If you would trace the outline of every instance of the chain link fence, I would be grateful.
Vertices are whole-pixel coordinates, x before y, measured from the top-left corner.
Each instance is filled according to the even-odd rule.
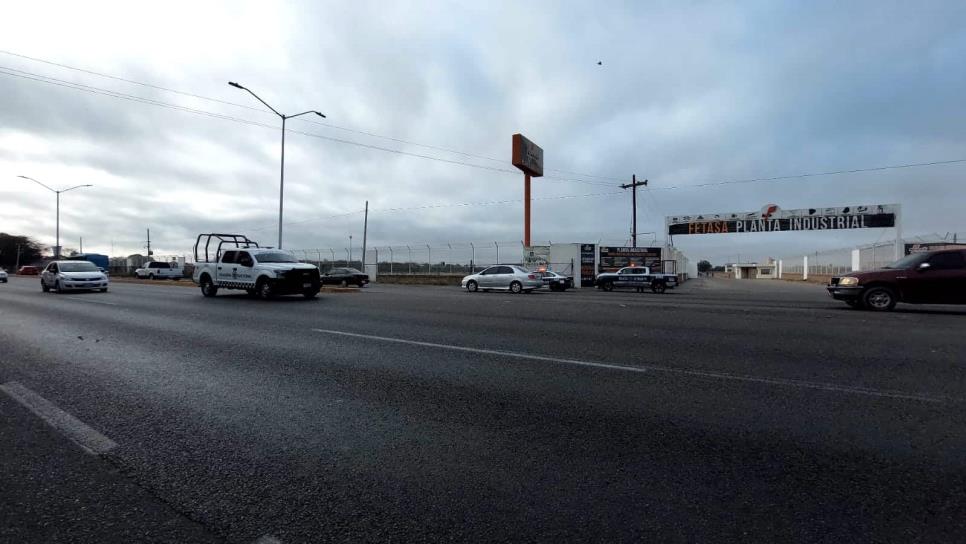
[[[412,244],[366,247],[365,263],[369,266],[377,266],[377,274],[432,275],[450,274],[463,275],[479,271],[494,264],[522,264],[524,249],[522,241],[495,241],[491,242],[453,242],[430,244]],[[348,267],[362,269],[362,247],[302,249],[291,250],[300,260],[317,265],[323,273],[333,268]],[[561,273],[573,273],[573,262],[561,263],[551,263],[551,268]],[[550,242],[534,242],[533,245],[550,245]]]
[[[780,268],[780,276],[784,279],[806,279],[810,278],[818,280],[855,271],[874,270],[882,267],[897,260],[897,247],[894,239],[850,247],[824,250],[779,258]],[[944,234],[933,233],[904,238],[900,240],[898,257],[902,257],[908,244],[966,243],[966,233],[957,233],[952,232]]]

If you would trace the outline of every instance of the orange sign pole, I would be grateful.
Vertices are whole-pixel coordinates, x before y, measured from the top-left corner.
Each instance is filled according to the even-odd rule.
[[[530,232],[531,216],[531,177],[529,174],[525,174],[524,217],[524,245],[528,247],[531,245],[531,236]]]

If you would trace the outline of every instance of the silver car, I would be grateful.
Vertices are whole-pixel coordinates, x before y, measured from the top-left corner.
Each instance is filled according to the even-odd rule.
[[[531,272],[520,266],[514,265],[495,265],[477,273],[466,276],[462,279],[461,286],[470,292],[496,290],[507,290],[514,293],[531,292],[543,286],[543,280],[538,274]]]
[[[60,293],[70,290],[97,290],[101,292],[108,292],[109,278],[92,263],[87,261],[51,261],[40,275],[41,291],[48,292],[53,289]]]

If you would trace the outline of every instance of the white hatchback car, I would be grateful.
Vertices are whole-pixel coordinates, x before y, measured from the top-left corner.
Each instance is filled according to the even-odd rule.
[[[86,261],[52,261],[45,267],[40,276],[42,291],[47,292],[53,289],[59,292],[70,290],[97,290],[104,293],[108,290],[109,282],[108,276],[103,273],[93,263]]]

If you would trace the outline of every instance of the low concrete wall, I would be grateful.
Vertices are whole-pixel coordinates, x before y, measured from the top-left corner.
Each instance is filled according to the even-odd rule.
[[[405,275],[380,273],[377,277],[376,283],[409,284],[410,285],[440,285],[459,286],[460,282],[464,275],[432,274],[434,275]]]
[[[808,279],[803,281],[805,281],[809,283],[828,284],[832,276],[830,275],[823,275],[809,274]],[[783,272],[781,279],[787,281],[802,281],[802,274],[791,273]]]

